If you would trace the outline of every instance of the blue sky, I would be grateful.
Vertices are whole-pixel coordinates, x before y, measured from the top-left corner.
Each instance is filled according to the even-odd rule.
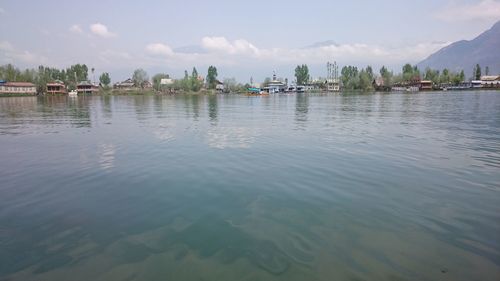
[[[245,83],[252,77],[258,82],[276,70],[279,76],[292,77],[296,64],[309,64],[312,76],[325,76],[326,62],[335,60],[341,65],[352,64],[363,67],[369,64],[378,69],[382,64],[398,71],[405,62],[416,63],[451,42],[463,39],[471,39],[483,32],[500,19],[500,0],[432,0],[410,1],[399,0],[363,1],[358,0],[348,1],[316,0],[302,1],[195,1],[191,0],[175,1],[50,1],[0,0],[0,64],[12,63],[20,67],[35,67],[40,64],[57,67],[65,67],[78,62],[96,68],[96,73],[109,72],[113,81],[124,80],[138,67],[146,69],[150,75],[164,71],[175,77],[182,77],[185,69],[190,71],[194,65],[203,75],[209,65],[217,65],[220,77],[234,77]]]

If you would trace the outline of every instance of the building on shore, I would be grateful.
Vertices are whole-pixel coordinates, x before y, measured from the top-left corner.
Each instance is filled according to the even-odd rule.
[[[267,86],[263,88],[264,91],[268,93],[282,93],[286,91],[288,87],[289,86],[285,83],[277,79],[276,72],[275,74],[274,72],[272,81],[269,82]]]
[[[113,86],[114,89],[125,90],[136,90],[137,88],[134,81],[130,78],[129,78],[124,81],[115,83]]]
[[[153,84],[149,81],[145,81],[141,83],[141,88],[144,89],[149,89],[153,88]]]
[[[223,92],[225,91],[225,87],[224,83],[218,80],[215,80],[215,85],[216,85],[215,89],[219,92]]]
[[[169,86],[173,84],[174,84],[174,80],[171,78],[162,78],[160,81],[160,86]]]
[[[336,61],[333,63],[328,62],[327,65],[327,78],[325,82],[326,86],[326,90],[329,92],[339,92],[340,90],[340,83],[338,66],[336,62]]]
[[[9,95],[16,94],[36,95],[37,91],[36,92],[36,87],[33,83],[27,82],[7,82],[2,80],[1,82],[0,80],[0,95],[5,94]]]
[[[484,88],[500,88],[500,75],[493,76],[489,75],[487,76],[482,76],[481,79],[481,87]]]
[[[91,94],[95,93],[99,91],[99,87],[96,85],[88,81],[82,81],[77,84],[77,88],[76,90],[78,94]]]
[[[421,83],[420,84],[419,89],[422,91],[429,91],[433,90],[433,82],[429,80],[423,80],[419,82]]]
[[[379,76],[380,77],[377,77],[373,80],[372,85],[376,92],[377,91],[385,91],[383,92],[391,91],[391,87],[390,85],[386,85],[384,78]]]
[[[46,93],[49,94],[67,94],[67,89],[65,85],[62,81],[53,81],[55,82],[47,83],[46,89]]]

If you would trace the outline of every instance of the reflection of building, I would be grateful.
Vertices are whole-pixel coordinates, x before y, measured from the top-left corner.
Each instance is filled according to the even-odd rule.
[[[78,94],[92,94],[98,92],[99,89],[98,86],[97,86],[93,84],[88,81],[83,81],[79,83],[78,82],[77,89]]]
[[[0,94],[24,94],[35,95],[36,93],[36,87],[33,83],[27,82],[10,82],[0,81]]]
[[[54,81],[56,82],[48,83],[47,84],[47,91],[45,91],[49,94],[67,94],[67,93],[66,87],[63,82],[59,81]]]

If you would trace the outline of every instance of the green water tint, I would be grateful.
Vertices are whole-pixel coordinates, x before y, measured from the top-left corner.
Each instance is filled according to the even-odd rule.
[[[218,96],[134,97],[90,97],[0,98],[0,139],[2,163],[0,173],[0,280],[336,280],[497,280],[500,272],[499,216],[500,196],[500,96],[495,91],[421,94],[317,95],[279,95],[266,97]]]

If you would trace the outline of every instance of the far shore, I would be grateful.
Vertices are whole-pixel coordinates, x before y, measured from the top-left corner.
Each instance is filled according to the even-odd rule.
[[[101,90],[91,94],[80,94],[77,96],[180,96],[185,95],[189,96],[196,95],[246,95],[249,93],[240,91],[230,92],[222,92],[214,90],[210,90],[204,89],[197,92],[180,90],[172,91],[159,91],[151,89],[134,90],[99,89]],[[375,94],[376,93],[381,94],[404,93],[412,94],[417,93],[446,93],[448,91],[440,90],[416,91],[417,92],[405,91],[373,91],[353,90],[334,92],[317,90],[313,90],[298,94]],[[26,97],[30,96],[39,97],[59,97],[68,96],[68,94],[49,94],[49,93],[37,95],[29,94],[17,93],[15,94],[0,94],[0,97]],[[475,92],[482,91],[500,91],[498,88],[470,88],[472,89],[451,90],[448,92],[454,92],[471,91]],[[297,94],[296,92],[286,92],[281,94]],[[251,95],[254,96],[261,96],[259,95]]]

